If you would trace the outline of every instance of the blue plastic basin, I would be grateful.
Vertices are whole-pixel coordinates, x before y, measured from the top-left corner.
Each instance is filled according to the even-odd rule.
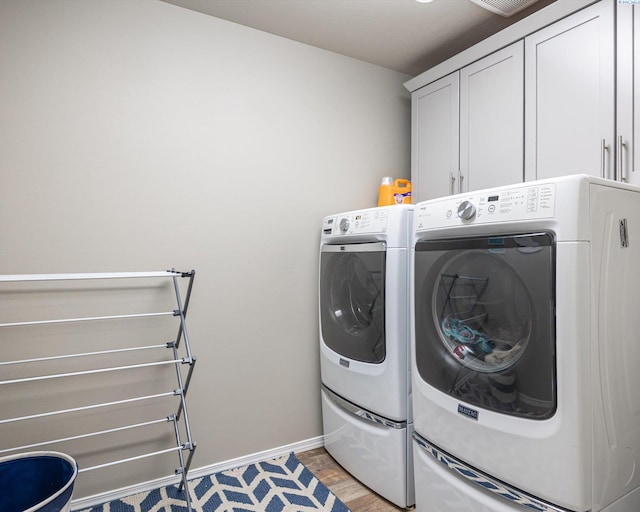
[[[26,453],[0,458],[0,512],[65,512],[69,510],[75,479],[77,475],[77,465],[74,459],[62,453],[42,451]]]

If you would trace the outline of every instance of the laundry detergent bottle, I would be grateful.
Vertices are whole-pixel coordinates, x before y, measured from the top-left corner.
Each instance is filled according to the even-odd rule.
[[[378,206],[386,206],[400,204],[411,204],[411,181],[404,179],[397,179],[395,180],[391,177],[384,177],[379,188]]]

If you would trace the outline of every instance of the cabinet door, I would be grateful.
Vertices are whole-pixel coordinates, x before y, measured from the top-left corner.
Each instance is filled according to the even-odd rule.
[[[640,99],[640,36],[638,32],[640,28],[640,6],[635,6],[631,4],[618,4],[617,9],[617,29],[616,40],[617,44],[616,57],[617,61],[616,102],[617,113],[616,130],[616,170],[615,179],[629,183],[640,184],[640,151],[636,150],[640,134],[640,107],[637,103]]]
[[[460,72],[460,191],[470,191],[522,182],[524,163],[524,112],[524,43],[520,41],[464,68]]]
[[[412,194],[414,203],[451,194],[457,189],[459,138],[459,73],[455,72],[440,79],[412,93]]]
[[[580,173],[611,178],[613,173],[614,95],[614,49],[613,2],[602,1],[525,38],[525,179],[530,180]]]

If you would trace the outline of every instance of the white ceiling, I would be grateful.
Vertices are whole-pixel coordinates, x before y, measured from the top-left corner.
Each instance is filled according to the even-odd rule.
[[[467,0],[435,0],[430,3],[420,3],[414,0],[162,0],[169,3],[341,54],[414,76],[441,62],[556,0],[542,0],[508,18],[493,13]]]

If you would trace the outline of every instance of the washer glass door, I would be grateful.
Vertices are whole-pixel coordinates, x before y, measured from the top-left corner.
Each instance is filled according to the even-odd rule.
[[[553,415],[556,407],[555,350],[554,237],[547,233],[445,240],[421,240],[415,247],[415,354],[418,371],[423,380],[439,390],[465,402],[498,412],[530,418],[543,419]]]
[[[386,355],[384,314],[386,245],[382,242],[340,245],[324,245],[321,251],[320,274],[320,315],[322,339],[327,346],[342,356],[362,362],[379,363],[384,361]]]

